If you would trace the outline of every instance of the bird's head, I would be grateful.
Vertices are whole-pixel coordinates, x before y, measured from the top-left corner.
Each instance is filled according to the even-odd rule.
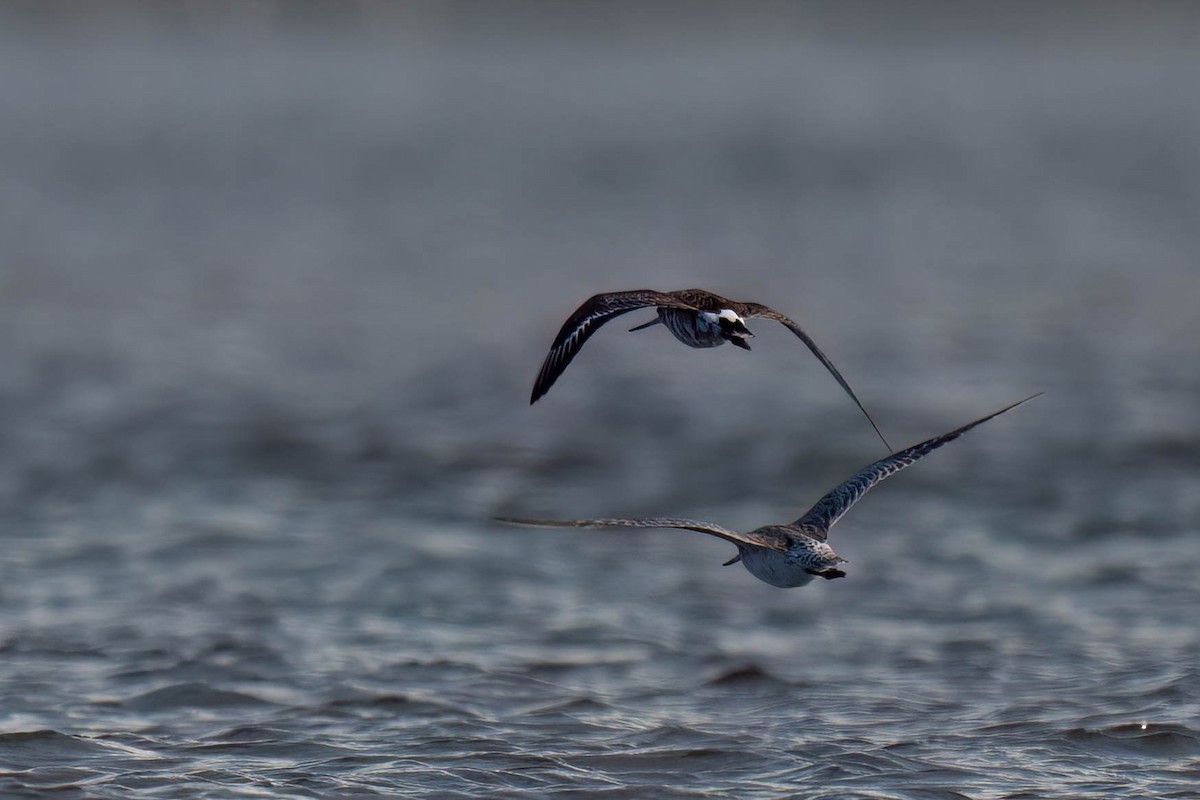
[[[717,316],[717,322],[720,328],[722,337],[736,346],[747,350],[751,349],[747,340],[755,335],[748,329],[743,318],[731,309],[722,309]]]

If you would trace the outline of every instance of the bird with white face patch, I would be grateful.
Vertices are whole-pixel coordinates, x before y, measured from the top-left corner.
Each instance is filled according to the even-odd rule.
[[[844,577],[846,573],[837,566],[845,562],[827,543],[828,534],[833,525],[876,484],[910,466],[933,451],[977,426],[1039,395],[1034,395],[943,435],[935,437],[870,464],[824,496],[802,516],[793,523],[765,526],[743,534],[711,523],[675,518],[596,519],[552,520],[502,517],[496,520],[512,524],[546,527],[596,528],[601,527],[678,528],[701,532],[732,542],[739,552],[724,565],[741,562],[752,575],[773,586],[787,588],[804,586],[817,577],[832,579]]]
[[[618,316],[642,308],[656,307],[658,317],[629,330],[639,331],[662,323],[679,341],[693,348],[712,348],[728,342],[745,350],[751,350],[748,340],[755,335],[746,326],[747,319],[764,318],[780,322],[802,341],[824,366],[859,408],[890,452],[891,448],[871,416],[836,367],[802,328],[786,316],[762,304],[735,301],[701,289],[687,289],[673,292],[638,290],[599,294],[590,298],[569,317],[558,333],[536,379],[530,400],[531,404],[546,394],[587,340],[601,325]]]

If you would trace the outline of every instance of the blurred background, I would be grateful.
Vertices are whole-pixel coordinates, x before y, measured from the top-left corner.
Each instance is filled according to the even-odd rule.
[[[255,796],[1056,797],[1189,796],[1200,773],[1200,587],[1200,268],[1200,12],[1190,3],[516,3],[6,3],[0,14],[0,788],[6,796]],[[944,432],[1038,390],[1045,396],[984,426],[872,493],[834,531],[849,578],[784,592],[722,563],[729,545],[684,531],[582,532],[499,528],[489,516],[688,516],[743,529],[792,520],[831,487],[884,452],[865,420],[813,357],[781,325],[754,322],[754,351],[686,349],[661,328],[625,334],[652,313],[626,315],[596,334],[546,397],[529,407],[531,383],[560,324],[596,291],[691,288],[769,304],[796,319],[829,354],[896,447]]]

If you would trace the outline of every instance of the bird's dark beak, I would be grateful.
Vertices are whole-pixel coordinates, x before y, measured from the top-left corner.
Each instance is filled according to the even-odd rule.
[[[751,347],[746,339],[738,336],[729,337],[729,341],[737,347],[750,351]]]

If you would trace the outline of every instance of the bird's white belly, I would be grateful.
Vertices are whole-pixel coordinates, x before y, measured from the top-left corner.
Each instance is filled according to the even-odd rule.
[[[742,563],[751,574],[770,585],[782,588],[792,588],[806,585],[812,581],[814,577],[795,561],[782,552],[764,549],[756,548],[742,552]]]

